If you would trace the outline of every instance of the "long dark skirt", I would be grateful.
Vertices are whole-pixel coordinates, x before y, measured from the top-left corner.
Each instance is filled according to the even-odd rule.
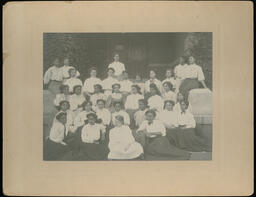
[[[179,92],[182,93],[186,100],[188,98],[189,92],[190,90],[199,88],[200,86],[199,81],[196,79],[191,79],[187,78],[189,79],[185,79],[181,84],[179,88]]]
[[[133,129],[134,129],[136,125],[135,124],[134,115],[137,110],[129,109],[128,109],[125,111],[129,114],[130,120],[130,128]]]
[[[153,160],[187,160],[189,159],[191,154],[188,151],[182,150],[176,147],[169,143],[168,139],[164,136],[162,136],[151,138],[146,137],[144,133],[141,132],[137,134],[135,139],[139,142],[141,143],[144,148],[144,152],[146,160],[148,159]]]
[[[43,159],[46,160],[62,160],[63,156],[68,152],[69,152],[69,148],[68,145],[63,145],[59,143],[57,143],[49,139],[47,139],[44,143]]]
[[[61,83],[60,81],[54,81],[52,80],[49,82],[48,89],[50,91],[54,94],[55,94],[55,95],[60,93],[60,89]]]
[[[81,146],[81,150],[84,155],[85,159],[88,160],[105,160],[107,159],[108,151],[109,153],[107,146],[104,144],[87,143],[82,143]]]
[[[176,128],[178,129],[167,129],[167,137],[170,143],[181,149],[194,152],[209,151],[210,148],[209,147],[206,142],[206,140],[196,135],[195,130],[196,129],[190,128],[186,129],[182,129]]]

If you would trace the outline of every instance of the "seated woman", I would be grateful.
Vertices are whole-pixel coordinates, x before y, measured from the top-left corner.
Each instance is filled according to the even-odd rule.
[[[185,78],[185,74],[184,70],[186,69],[187,65],[187,58],[185,56],[181,56],[179,59],[179,63],[176,67],[175,65],[174,71],[176,82],[176,87],[175,92],[177,93],[179,90],[180,85]]]
[[[113,84],[117,84],[118,82],[118,81],[115,77],[114,75],[115,71],[113,68],[108,68],[107,73],[108,77],[102,81],[102,85],[104,90],[104,94],[108,97],[112,92],[112,86]]]
[[[102,82],[98,77],[97,79],[97,69],[95,67],[91,67],[93,68],[90,68],[90,78],[86,79],[84,82],[83,91],[85,95],[89,95],[89,96],[93,94],[94,90],[94,85],[96,84],[100,84],[101,86]]]
[[[177,93],[176,102],[174,106],[173,111],[180,113],[181,112],[180,103],[180,102],[185,100],[185,99],[182,93],[178,92],[180,93]],[[191,113],[192,112],[192,108],[190,104],[189,103],[188,109]]]
[[[54,119],[52,127],[50,131],[50,135],[44,145],[44,160],[61,160],[63,156],[67,153],[68,149],[67,145],[64,141],[64,139],[66,135],[66,130],[65,126],[67,122],[67,113],[61,111],[59,112],[58,112],[55,119]]]
[[[138,85],[140,88],[142,95],[146,94],[145,93],[145,84],[142,80],[141,76],[138,74],[135,76],[135,79],[134,84]]]
[[[139,109],[135,112],[134,117],[135,123],[135,127],[138,128],[145,119],[146,121],[145,113],[148,109],[147,105],[148,105],[146,100],[145,99],[141,99],[138,101],[139,107]]]
[[[86,120],[87,120],[87,115],[91,113],[95,113],[92,109],[92,105],[91,101],[86,101],[80,106],[82,107],[82,111],[77,114],[74,120],[74,124],[75,128],[78,128],[84,125]]]
[[[112,105],[114,105],[114,112],[112,114],[112,125],[115,126],[115,119],[116,119],[115,117],[119,115],[123,116],[124,118],[124,124],[128,126],[130,125],[130,118],[128,113],[123,110],[122,111],[122,106],[121,102],[116,102]]]
[[[107,147],[103,142],[105,138],[105,129],[103,125],[101,124],[96,123],[97,119],[97,115],[94,113],[91,113],[87,114],[88,123],[81,128],[81,133],[80,137],[81,141],[80,146],[80,151],[81,151],[83,155],[85,160],[105,160],[107,156],[108,152],[108,148]]]
[[[159,113],[159,121],[160,119],[163,123],[166,129],[170,129],[178,127],[178,113],[174,111],[173,112],[174,103],[175,105],[174,101],[170,100],[166,100],[164,106],[164,110]]]
[[[125,104],[125,109],[128,114],[129,114],[131,122],[132,127],[136,126],[135,125],[134,118],[134,113],[138,110],[139,106],[139,102],[137,102],[141,99],[143,99],[145,98],[141,95],[140,88],[138,85],[132,85],[131,94],[127,96]]]
[[[172,71],[173,70],[169,68],[169,69],[166,70],[166,80],[165,78],[162,82],[163,86],[165,82],[170,82],[173,88],[170,89],[173,89],[175,92],[176,88],[176,81],[173,75]]]
[[[110,151],[108,155],[108,159],[122,160],[126,160],[133,159],[137,158],[143,154],[143,149],[141,145],[137,142],[135,140],[132,134],[131,130],[128,126],[124,125],[124,117],[119,115],[115,117],[115,126],[114,128],[110,130],[109,137],[109,144],[108,146]]]
[[[159,91],[162,92],[162,85],[161,81],[156,78],[156,72],[152,70],[151,70],[149,74],[149,81],[148,79],[145,83],[145,89],[146,93],[149,93],[150,91],[150,86],[151,84],[155,84]],[[161,93],[160,94],[161,96]]]
[[[74,93],[72,92],[71,91],[73,90],[74,86],[80,85],[81,86],[83,85],[81,80],[77,78],[77,70],[73,67],[71,67],[68,71],[70,77],[67,79],[66,80],[63,84],[68,86],[70,91],[70,93]]]
[[[150,110],[146,111],[146,120],[142,122],[142,123],[137,131],[136,139],[139,142],[144,146],[145,155],[146,159],[148,158],[158,160],[186,160],[190,158],[190,153],[184,150],[181,150],[170,144],[168,140],[165,136],[166,136],[166,130],[164,124],[159,120],[155,120],[156,114],[154,110]]]
[[[127,97],[127,96],[131,91],[132,86],[133,84],[129,79],[128,72],[124,71],[123,71],[122,76],[122,80],[119,82],[121,86],[120,89],[120,90],[125,98]]]
[[[163,86],[164,90],[162,96],[164,100],[171,100],[175,102],[176,100],[176,94],[173,90],[173,84],[172,86],[171,82],[167,81],[163,83]]]
[[[150,109],[154,109],[154,110],[158,111],[158,112],[163,110],[164,102],[161,96],[160,92],[155,84],[150,84],[150,95],[148,99],[148,105]]]
[[[180,148],[185,150],[197,152],[202,151],[208,151],[209,149],[208,145],[206,144],[204,139],[202,139],[195,134],[195,130],[196,124],[195,120],[192,114],[188,109],[189,102],[185,101],[185,100],[180,102],[181,111],[182,112],[178,113],[177,119],[178,123],[178,128],[177,128],[175,133],[169,134],[168,136],[171,141],[174,141],[176,146]]]
[[[111,120],[111,115],[110,111],[106,108],[105,107],[105,100],[101,99],[98,99],[97,102],[97,107],[95,109],[96,114],[98,117],[98,118],[102,120],[102,124],[107,128],[110,124]]]
[[[64,100],[69,101],[70,96],[69,91],[69,86],[67,85],[61,85],[60,88],[60,94],[57,94],[54,100],[54,104],[56,107],[59,106],[60,102]]]
[[[188,62],[189,64],[183,69],[185,78],[182,82],[179,88],[179,92],[181,92],[187,100],[189,92],[191,89],[196,89],[200,87],[200,82],[204,88],[207,88],[206,85],[204,81],[205,79],[204,74],[201,67],[196,64],[195,63],[195,58],[192,56],[190,56],[188,60]]]
[[[119,83],[115,84],[113,84],[112,87],[112,93],[108,96],[106,104],[106,107],[110,109],[110,111],[114,110],[110,108],[114,107],[113,106],[114,101],[115,102],[119,102],[123,103],[123,96],[120,90],[120,86],[121,87]]]
[[[82,86],[80,85],[76,85],[76,87],[75,85],[73,89],[73,93],[70,97],[70,101],[69,99],[70,104],[70,108],[73,112],[74,110],[75,115],[77,115],[82,109],[82,105],[86,99],[85,98],[83,94],[82,93]]]
[[[91,95],[90,100],[91,101],[93,106],[96,107],[97,105],[97,100],[100,99],[104,100],[105,102],[107,99],[107,97],[103,92],[102,86],[99,84],[95,84],[94,87],[94,93]]]

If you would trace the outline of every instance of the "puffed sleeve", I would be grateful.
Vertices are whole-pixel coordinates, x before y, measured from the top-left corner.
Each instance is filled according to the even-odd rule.
[[[146,130],[147,121],[143,121],[137,131],[138,132],[139,131]]]
[[[44,84],[48,84],[50,81],[52,74],[52,68],[50,68],[45,72],[44,79]]]
[[[202,81],[205,80],[204,74],[201,67],[199,66],[198,65],[197,78],[198,76],[198,81]]]
[[[186,128],[195,128],[196,126],[196,122],[192,113],[189,113],[188,120],[188,125],[187,123]]]

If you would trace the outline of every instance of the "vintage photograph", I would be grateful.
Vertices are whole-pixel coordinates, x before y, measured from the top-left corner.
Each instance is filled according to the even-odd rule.
[[[43,161],[121,161],[194,160],[212,160],[212,69],[213,65],[212,56],[212,32],[180,32],[106,33],[52,33],[44,32],[43,37],[43,145]]]

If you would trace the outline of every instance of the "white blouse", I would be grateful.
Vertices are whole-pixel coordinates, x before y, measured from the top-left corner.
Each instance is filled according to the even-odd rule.
[[[76,78],[70,78],[68,79],[62,84],[67,85],[68,85],[69,89],[69,92],[73,93],[73,90],[74,86],[79,85],[83,86],[82,81],[80,79]]]
[[[175,81],[174,77],[170,77],[172,78],[167,78],[162,81],[162,85],[163,84],[166,82],[170,82],[173,86],[175,89],[176,85],[176,79]]]
[[[63,101],[69,101],[70,96],[68,95],[66,95],[62,93],[61,94],[57,94],[54,100],[54,104],[55,106],[59,106],[60,102]]]
[[[91,95],[90,99],[93,105],[96,106],[97,104],[97,100],[100,99],[104,100],[105,102],[107,100],[107,96],[106,95],[102,93],[96,93],[98,94],[93,93],[95,94]]]
[[[139,110],[135,112],[134,117],[135,122],[136,126],[140,126],[143,121],[146,120],[145,112],[149,109],[144,109],[146,110]]]
[[[74,94],[72,94],[69,99],[70,105],[70,109],[72,110],[76,110],[78,107],[80,105],[86,100],[84,96],[83,95],[83,94],[78,95]]]
[[[177,113],[181,113],[180,103],[176,103],[173,108],[173,111],[176,111]],[[187,109],[188,110],[191,112],[192,112],[192,108],[190,104],[189,105]]]
[[[125,109],[131,109],[135,110],[139,108],[139,104],[138,103],[139,100],[145,98],[140,94],[131,94],[127,96],[125,104]]]
[[[140,131],[145,130],[149,133],[157,132],[161,132],[163,137],[164,136],[166,135],[166,130],[164,124],[159,120],[153,120],[152,124],[149,124],[147,120],[146,120],[142,122],[138,130],[136,131]],[[150,137],[154,137],[157,135],[153,135]]]
[[[121,86],[120,91],[123,92],[131,92],[131,86],[134,84],[129,80],[124,80],[119,82]]]
[[[92,111],[88,112],[86,111],[83,111],[79,112],[76,116],[74,120],[74,124],[75,128],[77,128],[85,124],[85,122],[87,119],[87,115],[91,113],[95,113]]]
[[[186,66],[186,69],[185,67],[184,72],[185,78],[194,78],[199,80],[197,81],[201,81],[205,80],[204,74],[201,67],[195,64],[190,65]]]
[[[87,124],[82,128],[81,134],[81,138],[84,143],[94,143],[94,141],[96,141],[100,139],[101,135],[101,133],[105,133],[105,127],[102,126],[104,125],[98,124],[93,124],[95,125]]]
[[[119,83],[118,80],[112,77],[109,77],[107,78],[102,81],[102,85],[105,92],[103,93],[106,94],[108,96],[111,94],[112,90],[112,85],[115,84]]]
[[[146,81],[145,84],[145,90],[146,92],[150,92],[150,84],[152,83],[156,84],[156,85],[160,92],[162,92],[163,89],[161,81],[157,79],[152,79],[154,80],[150,79]]]
[[[70,130],[70,132],[75,132],[76,127],[75,129],[74,124],[74,120],[75,116],[74,112],[70,110],[64,111],[61,110],[60,112],[65,112],[67,115],[67,121],[65,125],[66,127],[66,136]],[[56,116],[59,112],[55,115],[54,120],[55,121],[57,121]]]
[[[162,95],[163,99],[166,100],[171,100],[175,102],[176,102],[176,93],[172,91],[168,91],[170,92],[164,92]]]
[[[113,68],[115,72],[114,74],[117,76],[121,75],[123,72],[124,70],[125,72],[125,65],[122,63],[118,61],[119,62],[114,62],[116,61],[112,62],[113,63],[109,64],[108,68]]]
[[[157,95],[153,95],[155,96],[151,96],[148,100],[148,104],[151,110],[152,109],[157,109],[158,111],[162,111],[164,106],[164,102],[161,96]]]
[[[116,118],[115,117],[119,115],[123,116],[124,118],[124,124],[126,125],[130,125],[130,118],[128,113],[122,110],[118,111],[120,112],[116,112],[116,111],[112,113],[112,124],[115,125],[116,125]]]
[[[102,120],[104,125],[109,125],[111,121],[111,114],[109,110],[105,108],[101,109],[97,108],[95,109],[97,117]]]
[[[185,128],[194,128],[196,127],[196,123],[193,115],[189,110],[186,110],[185,113],[178,113],[178,125],[185,125]]]
[[[44,77],[44,84],[48,84],[51,80],[58,81],[62,81],[62,77],[61,68],[54,66],[51,67],[45,72]]]
[[[180,64],[176,66],[174,70],[175,76],[177,79],[181,80],[185,78],[185,70],[184,72],[185,68],[186,70],[187,64],[182,65]]]
[[[50,131],[50,137],[49,135],[50,140],[51,140],[57,143],[62,143],[64,139],[66,131],[66,129],[64,125],[62,123],[55,119],[55,121],[53,121],[53,124]]]
[[[98,78],[91,77],[87,79],[84,81],[83,91],[86,92],[88,92],[92,94],[94,91],[94,85],[98,84],[101,85],[102,85],[102,81]]]
[[[169,128],[178,127],[178,113],[174,111],[173,111],[164,110],[160,112],[159,115],[159,120],[161,120],[164,124],[166,128]]]
[[[65,65],[61,67],[61,74],[63,79],[66,79],[70,77],[69,73],[69,69],[71,68],[75,68],[72,66],[67,66]],[[79,71],[76,71],[76,76],[75,77],[81,76],[80,75]]]

